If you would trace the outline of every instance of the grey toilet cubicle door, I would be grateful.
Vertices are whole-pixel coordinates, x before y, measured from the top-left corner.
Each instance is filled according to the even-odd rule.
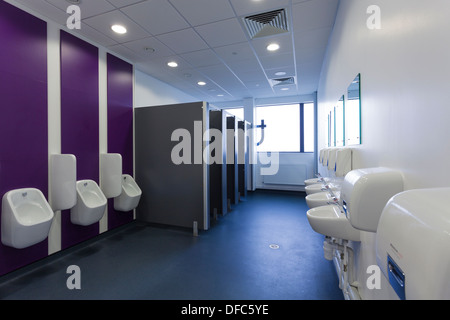
[[[208,104],[203,102],[135,108],[135,154],[136,180],[142,191],[141,202],[136,211],[138,220],[159,224],[186,227],[192,227],[194,222],[198,222],[198,229],[208,230],[209,226],[209,189],[208,167],[203,160],[202,151],[208,146],[203,140],[203,133],[209,126]],[[173,156],[184,159],[184,163],[174,163]]]

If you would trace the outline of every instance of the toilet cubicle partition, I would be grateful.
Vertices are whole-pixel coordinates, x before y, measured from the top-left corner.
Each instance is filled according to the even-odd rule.
[[[246,197],[247,195],[248,176],[247,173],[249,169],[249,143],[248,134],[247,130],[250,129],[250,123],[246,121],[238,121],[238,185],[239,197]]]
[[[226,162],[227,152],[226,143],[227,139],[226,130],[227,118],[226,113],[222,110],[210,110],[210,120],[211,138],[213,135],[215,140],[211,139],[211,145],[210,152],[213,159],[210,163],[210,211],[211,215],[219,214],[224,215],[228,212],[227,207],[227,173]],[[215,131],[214,133],[213,130],[219,130],[221,141],[216,141]]]
[[[227,118],[227,194],[230,205],[237,205],[239,201],[238,176],[238,136],[237,138],[238,121],[236,117],[232,115],[228,115]]]
[[[136,181],[142,190],[142,197],[136,212],[136,218],[141,221],[158,224],[192,228],[195,222],[199,229],[209,230],[209,167],[203,158],[203,152],[209,154],[209,143],[203,140],[203,134],[209,127],[209,117],[208,104],[204,102],[178,104],[135,108],[135,153]]]

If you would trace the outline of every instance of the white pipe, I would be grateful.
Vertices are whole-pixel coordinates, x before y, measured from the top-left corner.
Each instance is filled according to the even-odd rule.
[[[354,256],[352,248],[348,246],[348,240],[341,240],[343,244],[336,243],[337,239],[333,239],[327,236],[324,244],[324,248],[330,249],[334,250],[334,257],[333,259],[338,276],[339,280],[339,287],[343,292],[345,300],[361,300],[357,287],[356,287],[351,284],[358,284],[354,279],[354,269],[353,258]]]
[[[348,246],[348,241],[344,239],[343,259],[344,275],[344,284],[343,286],[344,294],[348,294],[347,288],[348,284],[348,271],[349,267],[348,266],[348,249],[347,244]]]

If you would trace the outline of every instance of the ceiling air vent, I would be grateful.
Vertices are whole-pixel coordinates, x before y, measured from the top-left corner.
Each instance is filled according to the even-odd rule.
[[[279,86],[295,84],[295,78],[293,77],[289,77],[285,78],[271,79],[272,85],[273,86]]]
[[[279,9],[272,11],[263,13],[245,17],[243,20],[251,39],[273,35],[287,32],[289,31],[288,26],[286,10],[284,9]]]

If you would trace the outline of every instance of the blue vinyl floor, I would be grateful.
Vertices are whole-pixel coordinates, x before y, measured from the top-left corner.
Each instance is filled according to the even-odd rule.
[[[78,299],[165,300],[343,300],[343,293],[338,287],[338,279],[332,262],[323,259],[323,236],[314,232],[309,225],[306,216],[307,207],[303,193],[257,191],[251,193],[228,214],[212,224],[210,230],[200,232],[198,237],[194,237],[191,230],[154,226],[136,221],[45,259],[0,278],[0,299],[41,299],[74,300]],[[70,275],[66,272],[69,265],[78,265],[81,271],[81,290],[69,290],[65,284]],[[271,249],[272,244],[278,245],[279,249]]]

